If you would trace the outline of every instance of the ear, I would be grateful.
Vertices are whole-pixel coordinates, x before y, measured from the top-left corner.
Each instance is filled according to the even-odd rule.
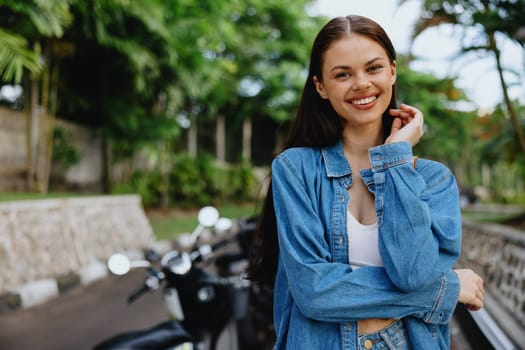
[[[316,89],[321,98],[326,99],[328,98],[326,92],[322,83],[318,80],[317,76],[313,76],[313,82]]]
[[[397,73],[396,75],[397,69],[397,64],[395,60],[391,63],[392,82],[392,85],[394,85],[396,81],[396,79]]]

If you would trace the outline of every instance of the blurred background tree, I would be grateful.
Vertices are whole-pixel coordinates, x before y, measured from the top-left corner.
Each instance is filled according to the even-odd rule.
[[[490,174],[486,176],[483,185],[490,187],[493,191],[501,185],[497,180],[501,172],[507,172],[509,167],[516,173],[516,179],[510,180],[516,183],[515,190],[523,192],[525,177],[525,116],[523,112],[523,106],[519,106],[519,101],[512,101],[509,95],[510,79],[523,86],[523,80],[518,73],[505,69],[501,59],[501,47],[505,41],[513,42],[525,49],[525,26],[522,19],[525,14],[525,1],[521,0],[508,1],[504,0],[462,0],[446,1],[422,0],[423,15],[416,24],[413,34],[413,40],[428,29],[444,25],[454,25],[454,34],[459,38],[462,48],[459,58],[463,55],[469,55],[473,53],[493,56],[499,79],[503,99],[502,103],[489,115],[481,115],[481,119],[473,118],[467,127],[473,129],[481,127],[483,131],[475,130],[473,136],[481,132],[484,136],[483,143],[474,149],[478,155],[477,159],[464,159],[464,167],[473,168],[472,163],[477,163],[477,169],[485,168]],[[472,185],[477,182],[471,177],[468,182]],[[487,125],[491,125],[493,129],[487,131]],[[490,123],[482,119],[490,119]],[[468,154],[473,155],[469,149]],[[466,151],[463,147],[462,154]],[[407,0],[401,0],[401,4]]]
[[[159,0],[132,2],[125,0],[74,0],[22,1],[4,0],[0,5],[0,79],[5,84],[18,84],[24,88],[23,105],[27,112],[28,168],[28,188],[33,191],[48,192],[50,162],[53,158],[53,119],[56,115],[94,130],[103,138],[104,192],[138,191],[155,205],[169,206],[175,198],[195,198],[195,189],[233,198],[253,184],[253,167],[268,166],[278,140],[278,129],[293,117],[306,74],[310,46],[314,36],[327,19],[309,15],[307,9],[313,0],[302,0],[289,3],[276,0],[233,0],[229,1]],[[456,77],[439,78],[433,75],[410,70],[411,58],[400,55],[398,68],[399,101],[418,106],[426,116],[426,136],[417,147],[416,154],[445,162],[455,171],[461,185],[467,187],[482,186],[494,188],[485,178],[496,179],[499,167],[509,166],[518,171],[515,181],[523,183],[525,158],[522,138],[524,121],[522,105],[508,98],[505,69],[498,62],[504,98],[503,104],[492,113],[479,117],[475,111],[463,107],[468,100],[456,83]],[[463,35],[465,52],[479,50],[490,53],[499,62],[497,39],[500,35],[523,45],[525,36],[519,20],[524,15],[523,1],[480,1],[422,1],[425,11],[414,33],[415,37],[431,26],[452,23],[479,35]],[[39,112],[48,116],[47,137],[38,137]],[[147,169],[135,162],[139,152],[147,156],[150,165]],[[111,171],[117,162],[125,170],[117,178]],[[202,184],[213,181],[220,183],[216,187]]]

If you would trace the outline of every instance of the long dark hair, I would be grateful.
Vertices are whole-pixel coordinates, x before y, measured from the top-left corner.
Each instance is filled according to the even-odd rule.
[[[293,147],[325,147],[334,145],[340,140],[344,124],[342,119],[332,107],[329,101],[320,97],[312,80],[315,75],[322,82],[322,67],[324,54],[334,42],[353,33],[362,35],[376,42],[384,48],[392,65],[396,58],[395,51],[391,41],[386,33],[380,25],[368,18],[360,16],[351,15],[344,17],[337,17],[328,22],[317,35],[312,46],[308,76],[302,94],[294,122],[293,122],[287,139],[281,151]],[[278,255],[277,226],[272,193],[271,180],[258,222],[257,229],[252,248],[249,265],[247,269],[247,277],[256,282],[273,286],[277,265]],[[382,125],[384,140],[389,136],[392,122],[392,117],[388,115],[388,110],[397,106],[395,84],[392,88],[392,96],[389,106],[382,116]]]

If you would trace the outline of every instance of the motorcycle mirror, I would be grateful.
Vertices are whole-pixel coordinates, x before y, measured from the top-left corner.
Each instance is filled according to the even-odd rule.
[[[108,260],[107,264],[108,268],[113,274],[118,275],[123,275],[129,272],[131,267],[131,263],[129,258],[126,255],[118,253],[117,254],[113,254]]]
[[[191,269],[192,265],[192,259],[190,255],[186,252],[179,253],[178,251],[174,250],[167,253],[162,257],[161,262],[161,266],[167,266],[174,274],[179,275],[185,275]]]
[[[233,224],[231,219],[222,217],[224,218],[219,218],[214,227],[216,232],[219,233],[223,233],[227,231],[232,228]]]
[[[218,210],[214,207],[210,206],[207,206],[200,209],[198,215],[198,220],[199,224],[205,227],[211,227],[215,225],[219,219],[219,214]]]

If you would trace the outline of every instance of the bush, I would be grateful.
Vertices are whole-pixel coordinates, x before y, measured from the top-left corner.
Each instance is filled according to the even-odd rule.
[[[228,172],[228,187],[231,191],[228,196],[231,200],[237,198],[241,200],[246,200],[253,199],[254,195],[256,191],[257,181],[252,168],[249,166],[244,165],[239,167],[231,167]]]
[[[149,207],[157,207],[160,205],[163,186],[164,186],[160,172],[156,171],[148,171],[138,170],[133,173],[130,183],[122,183],[114,185],[112,189],[112,194],[123,194],[136,193],[141,196],[144,206]]]
[[[72,143],[73,136],[70,131],[60,127],[56,127],[53,131],[53,142],[52,157],[52,161],[60,164],[63,168],[65,170],[74,165],[78,163],[80,159],[80,155],[77,149],[73,145],[73,141]]]
[[[174,165],[170,172],[170,193],[173,203],[179,206],[191,206],[209,203],[211,197],[214,193],[210,193],[210,188],[212,188],[213,184],[210,185],[213,169],[213,165],[210,158],[206,156],[196,158],[192,158],[186,154],[176,157]]]
[[[210,155],[204,155],[194,158],[186,154],[176,156],[169,174],[169,181],[167,185],[163,180],[162,175],[159,170],[147,171],[135,171],[130,182],[114,186],[112,193],[136,193],[140,194],[146,207],[160,207],[162,194],[166,192],[166,185],[170,204],[179,207],[190,208],[227,201],[239,202],[252,199],[256,190],[257,182],[252,167],[245,165],[232,165],[218,166]]]

